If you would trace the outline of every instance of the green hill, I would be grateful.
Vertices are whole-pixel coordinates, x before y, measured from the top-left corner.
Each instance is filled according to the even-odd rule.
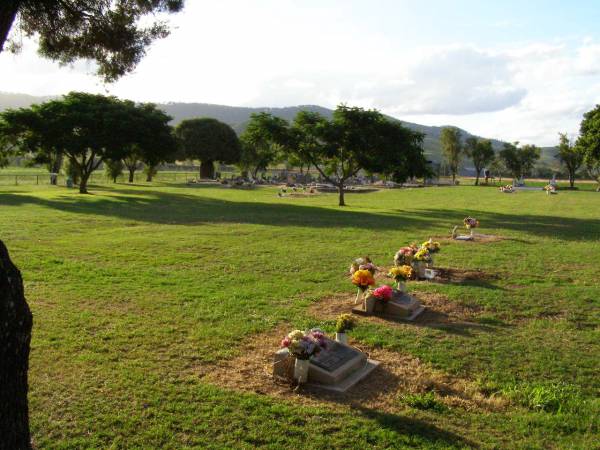
[[[300,110],[316,111],[326,117],[331,117],[333,110],[315,105],[306,105],[276,108],[264,107],[239,107],[200,103],[168,102],[159,105],[164,111],[173,117],[173,123],[176,124],[185,119],[196,117],[212,117],[229,124],[239,133],[243,131],[252,113],[266,112],[291,121]],[[443,127],[437,126],[428,126],[409,122],[401,121],[407,127],[425,134],[424,145],[425,152],[428,158],[437,162],[441,161],[440,133]],[[0,93],[0,109],[24,107],[45,101],[53,97],[37,97],[24,94]],[[502,141],[492,140],[494,147],[499,149],[502,145]],[[468,131],[462,130],[463,138],[473,136]],[[399,120],[391,117],[391,119]]]

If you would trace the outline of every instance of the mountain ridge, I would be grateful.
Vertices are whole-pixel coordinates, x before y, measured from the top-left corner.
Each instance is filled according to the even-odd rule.
[[[173,118],[172,124],[176,125],[185,119],[196,117],[212,117],[228,124],[239,134],[243,131],[252,113],[266,112],[287,120],[292,120],[299,111],[303,110],[317,112],[328,118],[332,116],[333,110],[319,105],[302,105],[283,107],[255,107],[233,106],[193,102],[167,102],[155,104]],[[441,131],[445,126],[429,126],[406,121],[389,116],[385,116],[393,120],[397,120],[412,130],[424,133],[424,149],[427,157],[436,162],[442,161],[442,156],[440,140]],[[25,94],[0,92],[0,111],[11,108],[27,107],[35,103],[40,103],[61,96],[36,96]],[[542,148],[543,159],[552,158],[553,147]],[[503,147],[504,142],[496,139],[490,139],[496,151]],[[458,127],[464,138],[472,136],[481,137]]]

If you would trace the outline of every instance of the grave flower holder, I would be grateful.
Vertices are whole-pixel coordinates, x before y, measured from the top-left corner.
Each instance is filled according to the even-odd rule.
[[[307,382],[310,363],[310,359],[304,359],[296,358],[294,368],[294,378],[299,384],[303,384]]]
[[[347,334],[345,333],[337,333],[336,331],[335,338],[336,341],[347,345]]]

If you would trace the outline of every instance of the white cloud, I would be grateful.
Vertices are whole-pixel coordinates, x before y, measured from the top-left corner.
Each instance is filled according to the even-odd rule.
[[[557,131],[576,132],[583,112],[600,102],[600,44],[593,36],[576,41],[557,38],[517,43],[504,39],[500,45],[491,38],[485,43],[427,41],[428,47],[419,43],[427,37],[427,29],[412,25],[407,3],[391,2],[385,7],[367,7],[358,1],[345,8],[333,2],[278,0],[260,0],[245,2],[222,1],[216,2],[188,2],[184,13],[171,18],[174,28],[171,36],[154,44],[135,72],[111,86],[105,86],[93,76],[94,65],[79,63],[73,67],[60,68],[56,63],[38,58],[33,44],[27,40],[21,55],[0,54],[1,90],[34,94],[59,94],[74,90],[105,92],[137,100],[202,102],[234,105],[275,106],[318,104],[331,107],[341,102],[376,108],[402,119],[433,125],[455,124],[479,135],[546,145],[554,144]],[[382,14],[390,3],[403,12],[391,21],[393,29],[384,27],[379,16],[359,17],[352,13],[360,4],[365,15],[377,10]],[[523,31],[525,25],[499,17],[495,27]]]

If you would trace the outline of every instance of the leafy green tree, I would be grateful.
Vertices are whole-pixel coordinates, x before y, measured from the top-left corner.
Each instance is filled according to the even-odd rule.
[[[109,160],[104,161],[105,169],[106,176],[112,180],[114,184],[117,182],[117,178],[121,176],[123,173],[124,168],[124,164],[122,160],[115,160],[117,161]]]
[[[502,159],[506,168],[514,179],[520,179],[530,173],[536,162],[540,158],[541,152],[539,148],[533,145],[524,145],[519,148],[518,145],[518,141],[513,144],[509,143],[505,143],[503,148],[500,152],[499,155]]]
[[[461,140],[461,133],[459,129],[454,127],[444,127],[441,132],[440,140],[442,148],[442,152],[447,162],[452,175],[452,180],[455,184],[457,174],[462,160],[463,150]]]
[[[129,173],[128,182],[133,183],[136,171],[144,166],[153,168],[153,170],[146,171],[147,179],[151,180],[157,166],[165,162],[174,161],[177,150],[177,143],[174,137],[172,128],[169,124],[171,117],[151,103],[146,103],[133,106],[130,118],[133,128],[130,132],[136,136],[127,150],[123,162]]]
[[[580,134],[575,146],[581,151],[584,156],[584,161],[588,170],[589,174],[593,177],[600,183],[600,105],[596,105],[596,107],[585,114],[580,126]]]
[[[495,156],[491,141],[482,139],[478,139],[474,137],[468,137],[465,142],[465,146],[464,150],[466,155],[472,159],[476,173],[475,185],[479,185],[479,181],[482,170],[494,160]]]
[[[295,155],[300,159],[308,162],[319,171],[322,177],[339,189],[339,206],[345,206],[344,189],[346,182],[361,170],[374,173],[385,173],[397,179],[424,173],[425,163],[422,146],[423,135],[407,130],[398,122],[390,122],[378,111],[340,105],[335,109],[331,122],[314,112],[299,112],[291,126],[274,128],[270,133],[273,139],[280,144],[286,153]]]
[[[78,59],[94,60],[98,65],[97,74],[109,82],[114,81],[135,68],[145,54],[147,48],[154,40],[165,37],[170,33],[165,21],[155,21],[146,25],[145,17],[161,12],[175,13],[183,9],[183,0],[26,0],[1,0],[0,5],[0,53],[4,49],[11,29],[16,27],[24,36],[37,36],[39,40],[39,53],[43,56],[64,64],[71,63]],[[10,50],[17,51],[19,46],[13,43]]]
[[[558,152],[556,157],[566,169],[568,173],[570,186],[572,188],[574,187],[576,174],[583,163],[584,154],[580,147],[571,143],[566,133],[559,133],[559,139]]]
[[[263,171],[267,169],[269,165],[281,158],[281,146],[276,141],[275,137],[285,129],[288,123],[285,120],[266,113],[255,113],[252,114],[245,130],[240,137],[242,147],[240,160],[243,166],[251,170],[252,178],[256,179],[259,171]]]
[[[175,133],[187,158],[196,159],[201,160],[200,173],[200,178],[214,179],[214,163],[217,161],[227,164],[232,164],[238,162],[241,156],[241,146],[238,138],[235,132],[229,125],[212,118],[196,118],[182,121],[175,129]]]
[[[0,129],[4,133],[8,133],[18,140],[23,151],[28,151],[41,157],[52,152],[61,152],[68,160],[70,165],[80,176],[79,189],[81,193],[87,193],[87,185],[90,175],[104,161],[121,159],[126,155],[127,149],[137,142],[139,135],[135,126],[139,126],[139,117],[132,113],[135,109],[133,102],[120,100],[116,98],[84,93],[72,92],[60,99],[17,110],[8,110],[0,114]]]

